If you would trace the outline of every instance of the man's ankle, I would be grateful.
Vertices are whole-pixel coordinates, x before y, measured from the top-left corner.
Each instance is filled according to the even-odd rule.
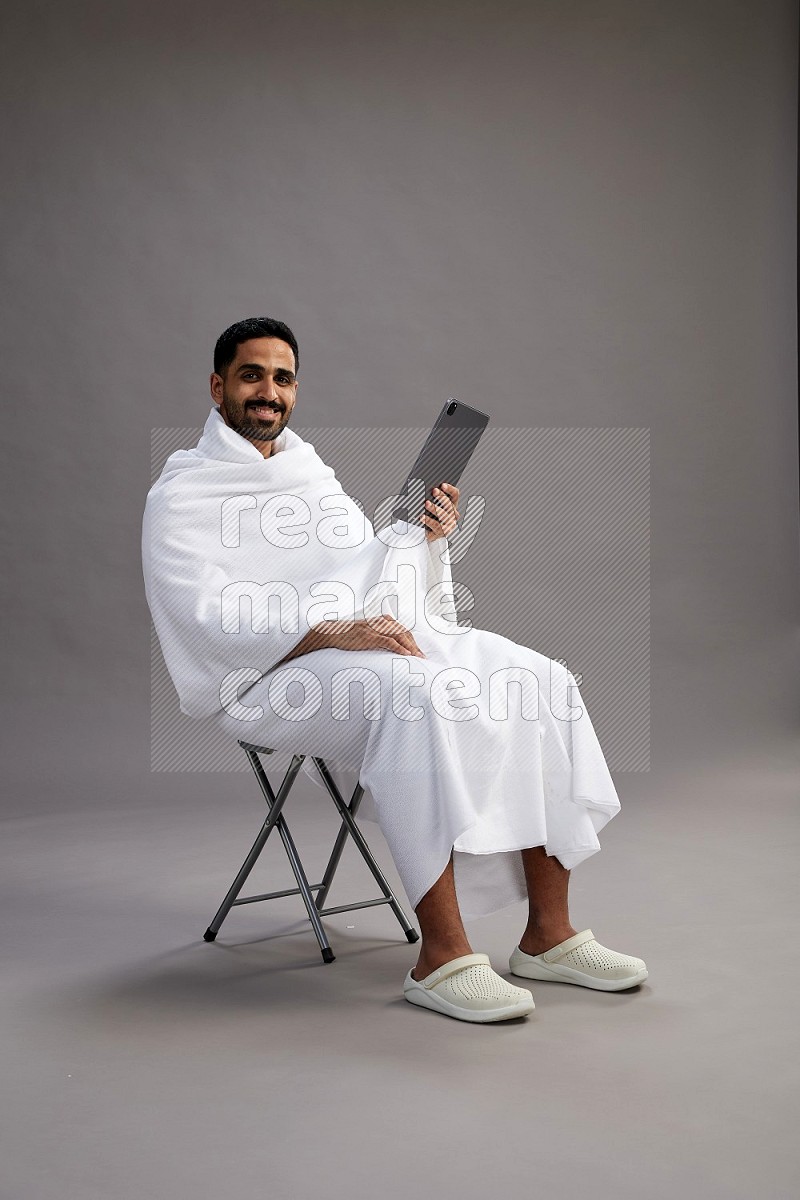
[[[467,941],[461,944],[453,944],[449,946],[425,947],[421,949],[417,964],[412,970],[412,978],[419,981],[446,963],[456,958],[474,952]]]
[[[528,926],[519,943],[523,952],[536,955],[567,939],[577,931],[568,922],[559,924]]]

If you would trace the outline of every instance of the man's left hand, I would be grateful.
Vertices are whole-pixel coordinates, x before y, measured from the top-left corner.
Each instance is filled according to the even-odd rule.
[[[443,482],[440,486],[432,489],[434,500],[426,500],[425,511],[423,515],[423,521],[426,526],[426,540],[431,541],[451,535],[457,528],[457,522],[460,516],[457,506],[460,493],[456,486]]]

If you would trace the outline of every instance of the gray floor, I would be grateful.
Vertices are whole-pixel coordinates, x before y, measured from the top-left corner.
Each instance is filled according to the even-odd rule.
[[[91,797],[3,822],[5,1100],[2,1196],[12,1200],[216,1199],[223,1191],[291,1200],[325,1196],[478,1198],[504,1190],[526,1196],[785,1198],[796,1193],[798,927],[796,897],[798,757],[796,749],[774,747],[745,762],[619,777],[623,809],[602,834],[603,850],[572,872],[571,917],[576,928],[591,926],[601,943],[646,958],[651,976],[639,989],[611,995],[563,984],[533,984],[536,1011],[527,1019],[483,1028],[414,1008],[402,999],[401,982],[415,955],[386,907],[333,916],[326,921],[337,960],[324,966],[298,898],[234,909],[213,946],[201,937],[263,817],[254,783],[245,775],[146,775],[136,796]],[[306,781],[288,816],[310,874],[321,868],[337,826],[325,796]],[[521,905],[468,926],[474,949],[486,950],[502,974],[525,915]],[[373,885],[353,847],[348,846],[330,903],[374,896]],[[256,891],[293,885],[278,839],[268,845],[251,883]],[[376,825],[362,827],[394,884],[398,880]]]

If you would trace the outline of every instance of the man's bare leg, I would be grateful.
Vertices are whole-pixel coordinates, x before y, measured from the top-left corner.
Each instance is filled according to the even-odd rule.
[[[455,890],[452,850],[450,859],[444,872],[424,896],[415,909],[422,935],[422,941],[418,961],[411,973],[414,980],[420,980],[445,963],[455,958],[472,952],[462,921]]]
[[[529,918],[519,946],[526,953],[537,955],[577,932],[569,922],[568,907],[568,889],[570,873],[555,856],[548,856],[542,845],[521,850],[529,901]],[[418,961],[411,973],[414,979],[419,980],[453,958],[473,952],[462,922],[455,889],[452,852],[444,872],[422,899],[415,910],[423,936]]]
[[[519,944],[523,952],[537,956],[577,932],[570,923],[568,912],[568,890],[570,873],[555,856],[548,856],[543,845],[521,850],[525,873],[529,904],[528,924]]]

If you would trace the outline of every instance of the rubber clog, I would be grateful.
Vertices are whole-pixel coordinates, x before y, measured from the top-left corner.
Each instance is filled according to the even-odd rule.
[[[530,990],[514,986],[492,970],[489,956],[484,953],[470,953],[447,962],[421,980],[414,980],[409,969],[403,988],[405,998],[412,1003],[464,1021],[483,1023],[502,1021],[523,1016],[531,1012],[535,1006]]]
[[[517,946],[509,960],[510,972],[516,976],[535,980],[567,982],[605,991],[617,991],[635,986],[647,978],[648,972],[644,960],[608,949],[597,942],[591,929],[584,929],[536,956],[528,955]]]

